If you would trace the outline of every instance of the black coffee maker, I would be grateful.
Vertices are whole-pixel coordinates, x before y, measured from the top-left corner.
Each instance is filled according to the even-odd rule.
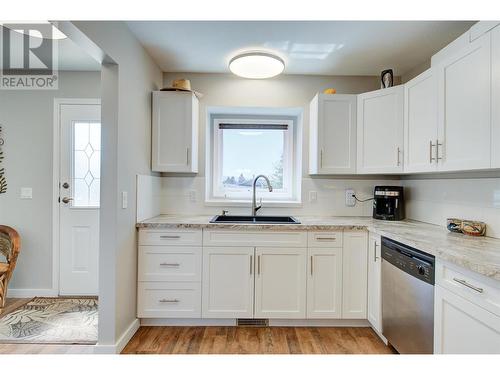
[[[403,187],[397,186],[376,186],[374,190],[373,218],[383,220],[387,220],[396,221],[405,219],[404,200],[404,196]]]

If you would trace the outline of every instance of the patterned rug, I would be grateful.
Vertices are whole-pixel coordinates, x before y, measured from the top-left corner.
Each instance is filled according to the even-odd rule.
[[[0,343],[27,343],[80,344],[93,344],[97,343],[98,321],[98,298],[36,298],[0,319]]]

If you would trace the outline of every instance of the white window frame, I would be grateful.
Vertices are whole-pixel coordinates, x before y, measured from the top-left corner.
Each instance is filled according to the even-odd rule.
[[[272,193],[264,189],[258,189],[258,199],[262,198],[265,204],[269,206],[280,207],[301,206],[301,161],[300,154],[301,146],[300,142],[298,118],[292,119],[290,115],[286,115],[282,120],[274,115],[267,119],[265,115],[256,114],[251,116],[245,115],[229,117],[219,113],[208,119],[207,146],[206,205],[212,205],[247,206],[251,199],[251,187],[243,193],[238,189],[228,196],[226,189],[221,189],[223,149],[222,140],[223,130],[219,129],[220,123],[229,124],[286,124],[288,128],[285,132],[284,138],[283,161],[283,181],[286,191],[274,189]]]

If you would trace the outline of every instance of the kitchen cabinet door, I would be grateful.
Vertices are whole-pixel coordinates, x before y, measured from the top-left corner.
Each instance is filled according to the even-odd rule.
[[[341,306],[342,308],[342,248],[308,248],[307,287],[307,319],[321,318],[340,319],[342,315]]]
[[[343,265],[343,291],[342,318],[347,319],[367,319],[367,292],[368,258],[368,239],[367,232],[361,231],[344,232]]]
[[[358,95],[357,110],[357,172],[361,174],[380,173],[403,173],[403,130],[404,86],[397,86]]]
[[[255,253],[256,257],[255,294],[255,318],[298,319],[304,319],[306,316],[306,262],[307,248],[291,248],[257,247]]]
[[[253,318],[254,282],[254,247],[203,247],[203,272],[202,295],[202,318]]]
[[[356,95],[343,95],[317,94],[310,103],[310,152],[309,156],[310,174],[355,174],[356,168]]]
[[[380,334],[382,331],[382,312],[381,281],[381,237],[378,235],[369,233],[368,252],[368,303],[367,312],[368,320],[374,329]]]
[[[160,172],[194,173],[198,173],[198,128],[199,106],[197,97],[192,92],[164,91],[154,91],[153,96],[152,119],[152,170]]]
[[[500,168],[500,105],[497,104],[500,103],[500,26],[495,27],[491,32],[492,60],[492,98],[491,103],[493,103],[491,110],[492,110],[492,124],[491,139],[492,145],[491,168]]]
[[[436,147],[438,135],[438,102],[437,97],[438,91],[436,70],[431,68],[405,84],[404,129],[404,171],[407,173],[428,172],[437,170]]]
[[[491,162],[491,57],[491,33],[487,33],[469,44],[458,53],[443,61],[438,67],[438,82],[439,86],[438,99],[439,120],[438,135],[438,167],[440,171],[451,171],[481,169],[490,168]]]
[[[434,334],[434,353],[441,354],[500,354],[500,317],[492,313],[440,286],[436,285],[435,293]]]

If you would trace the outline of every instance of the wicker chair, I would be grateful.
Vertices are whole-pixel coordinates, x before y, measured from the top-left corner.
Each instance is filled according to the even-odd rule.
[[[5,305],[8,284],[12,276],[20,249],[20,238],[17,232],[11,227],[0,225],[0,313]]]

